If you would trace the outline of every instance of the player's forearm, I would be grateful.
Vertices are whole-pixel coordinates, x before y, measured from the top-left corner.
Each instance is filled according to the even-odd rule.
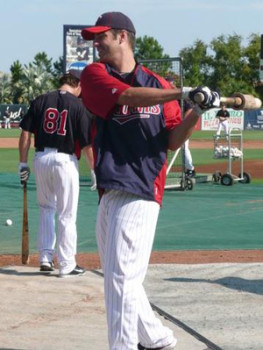
[[[90,145],[86,146],[82,149],[82,152],[84,155],[87,163],[90,168],[90,169],[94,169],[94,162],[92,146]]]
[[[23,130],[20,136],[19,142],[19,146],[20,162],[25,163],[27,163],[28,153],[30,147],[31,141],[31,133]]]
[[[181,123],[175,128],[171,130],[170,129],[168,140],[168,148],[175,151],[176,149],[180,148],[185,141],[188,140],[192,133],[199,118],[199,116],[195,110],[191,108]]]
[[[142,87],[131,87],[124,91],[119,97],[117,103],[120,105],[127,105],[133,107],[143,107],[152,106],[158,104],[162,104],[174,100],[180,100],[182,96],[181,89],[173,88],[175,89],[162,89]]]

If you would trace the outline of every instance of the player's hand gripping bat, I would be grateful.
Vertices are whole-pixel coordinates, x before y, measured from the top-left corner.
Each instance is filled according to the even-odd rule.
[[[28,220],[27,200],[27,185],[25,181],[23,184],[23,217],[22,236],[22,264],[28,264],[29,262],[29,239]]]
[[[248,110],[257,109],[261,108],[262,102],[260,99],[255,97],[251,95],[239,93],[235,93],[230,97],[220,97],[220,102],[224,103],[230,107],[231,107],[236,110]],[[204,95],[201,93],[197,93],[195,97],[195,102],[197,103],[201,103],[204,99]]]

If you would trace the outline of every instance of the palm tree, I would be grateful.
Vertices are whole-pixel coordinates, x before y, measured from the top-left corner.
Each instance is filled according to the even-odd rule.
[[[11,71],[11,84],[12,98],[12,102],[16,104],[17,103],[23,103],[24,87],[21,80],[23,72],[23,68],[21,63],[18,60],[14,62],[10,69]]]
[[[45,68],[46,67],[36,65],[31,63],[27,64],[29,65],[25,65],[22,76],[22,81],[24,85],[25,89],[25,94],[29,103],[38,96],[42,94],[52,90],[53,89],[52,78],[53,78],[52,73],[48,72]]]
[[[11,83],[10,85],[11,80],[9,75],[7,74],[3,74],[3,75],[0,79],[0,103],[7,104],[12,103],[11,88]]]

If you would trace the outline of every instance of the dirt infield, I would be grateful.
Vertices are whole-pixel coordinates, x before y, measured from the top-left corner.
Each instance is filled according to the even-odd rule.
[[[213,141],[209,140],[205,140],[199,139],[201,140],[190,140],[191,148],[204,149],[212,149],[214,146]],[[18,146],[18,138],[0,138],[0,148],[17,148]],[[244,149],[263,149],[263,142],[259,141],[250,140],[248,141],[244,141],[243,146]],[[32,143],[30,147],[33,147]]]
[[[155,251],[151,253],[150,264],[195,264],[218,263],[244,263],[263,262],[263,250],[221,250],[205,251],[202,250],[198,251]],[[99,257],[97,253],[82,253],[77,255],[77,261],[79,265],[91,270],[101,268]],[[0,267],[7,266],[21,266],[21,256],[17,255],[0,255]],[[39,266],[37,253],[30,257],[30,262],[28,266],[35,267]]]

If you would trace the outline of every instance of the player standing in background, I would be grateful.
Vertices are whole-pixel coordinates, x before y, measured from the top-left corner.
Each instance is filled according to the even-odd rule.
[[[167,159],[167,148],[174,150],[180,147],[184,141],[188,139],[203,109],[219,106],[219,95],[206,88],[199,88],[189,91],[172,88],[168,82],[135,61],[133,52],[135,43],[135,29],[130,19],[122,13],[112,12],[100,15],[94,27],[87,28],[82,31],[83,39],[93,40],[100,59],[100,63],[93,63],[84,69],[81,76],[82,98],[85,105],[96,117],[96,133],[94,138],[95,168],[100,199],[96,227],[97,243],[104,275],[105,300],[108,326],[109,350],[162,349],[168,350],[175,347],[176,341],[171,330],[163,326],[152,310],[143,287],[143,283],[147,270],[165,184]],[[179,106],[176,100],[187,96],[193,99],[197,92],[203,93],[205,99],[201,107],[197,106],[188,117],[182,121]]]
[[[28,111],[20,123],[22,130],[19,142],[20,162],[19,167],[21,183],[28,181],[30,170],[27,162],[32,133],[35,138],[35,146],[34,169],[37,191],[37,198],[40,209],[38,235],[38,243],[40,271],[48,272],[54,270],[53,260],[57,236],[57,256],[59,268],[59,277],[75,276],[84,274],[86,270],[78,266],[75,259],[77,242],[76,222],[79,193],[79,183],[78,160],[81,154],[81,149],[87,156],[90,148],[90,136],[89,119],[86,109],[78,97],[81,93],[80,76],[79,71],[71,71],[60,78],[60,89],[40,96],[32,102]],[[57,235],[55,231],[55,213],[57,217]]]
[[[216,135],[219,136],[220,136],[222,129],[224,129],[226,135],[228,135],[229,131],[229,126],[228,122],[229,122],[230,115],[227,109],[225,104],[221,104],[221,109],[217,111],[216,118],[220,119],[219,120],[218,127]]]
[[[186,140],[184,144],[185,150],[185,174],[189,177],[195,177],[196,173],[195,168],[193,164],[192,155],[189,146],[189,140],[190,139]]]
[[[11,122],[10,124],[11,116],[11,112],[9,110],[9,106],[8,106],[5,111],[4,114],[5,125],[5,129],[10,129],[11,127]]]
[[[191,153],[189,145],[189,139],[187,139],[184,144],[185,160],[184,158],[185,164],[185,174],[189,177],[195,177],[196,173],[195,168],[193,164],[192,154]],[[184,101],[184,105],[185,117],[186,118],[191,114],[192,106],[191,104],[186,101]]]

